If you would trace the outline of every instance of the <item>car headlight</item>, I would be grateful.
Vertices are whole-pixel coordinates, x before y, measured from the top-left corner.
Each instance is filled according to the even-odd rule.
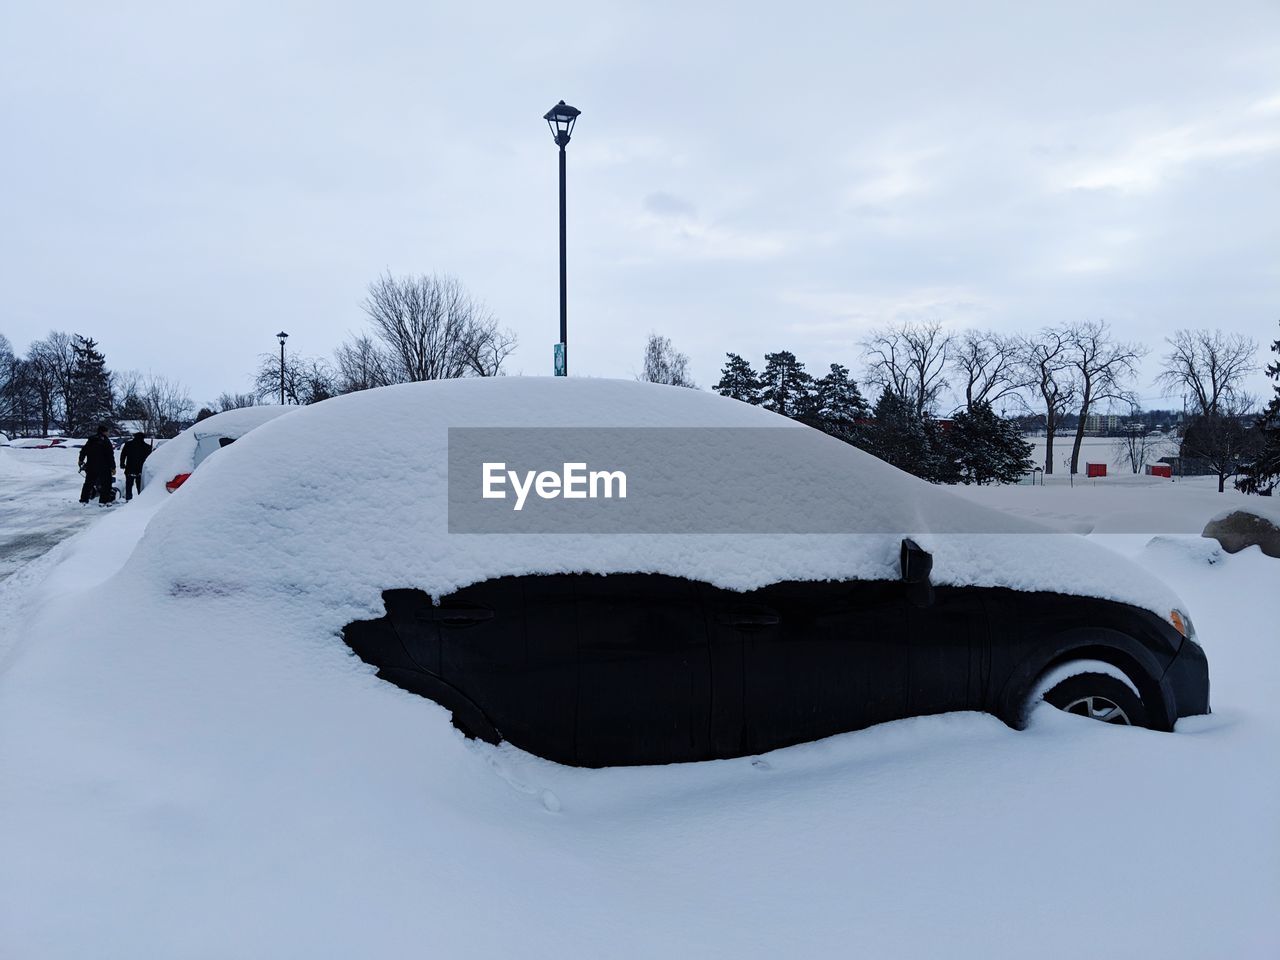
[[[1189,616],[1180,610],[1174,609],[1170,612],[1168,620],[1185,639],[1195,641],[1196,635],[1194,626]]]

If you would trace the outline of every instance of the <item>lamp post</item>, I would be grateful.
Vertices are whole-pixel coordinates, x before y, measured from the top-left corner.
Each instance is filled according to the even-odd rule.
[[[285,405],[285,342],[289,335],[282,331],[277,334],[280,345],[280,401],[281,405]]]
[[[566,151],[575,123],[581,111],[561,101],[544,115],[559,149],[559,229],[560,251],[560,335],[556,358],[555,373],[559,376],[567,376],[568,371],[567,352],[567,279],[566,256]]]

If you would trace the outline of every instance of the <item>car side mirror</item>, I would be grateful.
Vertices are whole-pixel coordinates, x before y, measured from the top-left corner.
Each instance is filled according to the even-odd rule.
[[[903,538],[901,545],[900,563],[902,580],[908,587],[908,595],[912,602],[918,606],[927,606],[933,603],[934,595],[930,578],[933,561],[932,555],[909,538]]]

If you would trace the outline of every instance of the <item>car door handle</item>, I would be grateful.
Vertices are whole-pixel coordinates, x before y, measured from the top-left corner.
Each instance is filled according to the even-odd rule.
[[[760,611],[732,611],[720,614],[718,620],[719,624],[743,627],[758,627],[775,625],[780,622],[780,617],[775,613],[768,611]]]
[[[419,614],[419,619],[432,621],[452,626],[466,626],[490,620],[494,617],[494,611],[488,608],[474,607],[432,607],[429,611]]]

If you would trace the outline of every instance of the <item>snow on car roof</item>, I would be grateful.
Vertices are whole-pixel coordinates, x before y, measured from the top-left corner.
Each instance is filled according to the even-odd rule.
[[[275,404],[256,406],[230,410],[205,418],[162,444],[156,443],[154,450],[144,463],[143,471],[144,493],[151,487],[160,487],[175,475],[193,470],[198,440],[201,436],[218,435],[236,439],[267,422],[297,408]]]
[[[315,628],[333,631],[355,617],[381,613],[381,590],[413,586],[438,597],[475,582],[507,575],[563,573],[663,573],[745,591],[783,580],[898,579],[900,539],[908,535],[934,554],[934,583],[1052,591],[1123,601],[1165,615],[1178,601],[1167,587],[1121,556],[1075,535],[1058,533],[980,506],[887,465],[863,451],[755,406],[697,390],[615,380],[511,377],[405,384],[333,398],[263,425],[200,469],[150,523],[130,565],[172,595],[269,596],[281,603],[301,602],[316,617]],[[718,457],[685,491],[688,504],[723,507],[724,496],[750,514],[797,501],[818,518],[836,512],[877,518],[873,533],[449,533],[448,432],[451,427],[783,427],[800,432],[806,464],[847,477],[847,483],[798,489],[794,475],[752,456],[732,463]],[[737,478],[726,495],[723,477]]]

